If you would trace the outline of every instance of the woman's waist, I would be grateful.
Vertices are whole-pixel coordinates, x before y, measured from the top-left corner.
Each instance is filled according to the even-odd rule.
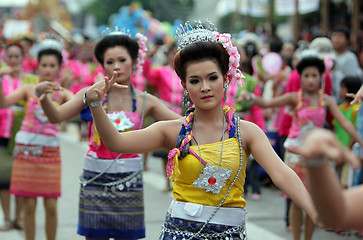
[[[220,194],[215,194],[211,192],[208,192],[204,189],[200,189],[192,185],[180,184],[176,182],[173,182],[173,194],[174,198],[178,201],[185,202],[191,202],[203,205],[212,206],[218,206],[227,193],[229,186],[224,186],[221,190]],[[231,189],[228,195],[224,200],[223,207],[245,207],[246,203],[244,199],[241,197],[243,193],[243,189],[241,189],[234,185]]]
[[[140,155],[138,157],[113,159],[102,159],[93,157],[89,155],[88,154],[85,158],[84,166],[84,170],[86,170],[94,172],[101,172],[113,174],[114,173],[118,173],[133,172],[143,170],[143,164],[142,159]]]
[[[58,126],[57,124],[53,124],[46,120],[45,119],[43,123],[39,120],[31,118],[25,117],[24,117],[21,128],[20,130],[25,132],[34,133],[51,136],[57,136],[58,134]]]
[[[132,158],[140,156],[140,154],[121,154],[121,155],[118,153],[109,151],[109,150],[101,141],[101,144],[99,146],[93,143],[89,144],[89,148],[87,154],[87,156],[89,156],[96,159],[108,159],[106,160],[115,159],[116,157],[121,158]]]
[[[217,224],[231,226],[243,226],[245,222],[246,214],[246,210],[241,207],[224,207],[210,206],[196,203],[188,202],[184,202],[173,199],[168,211],[173,218],[178,218],[193,221],[201,222],[205,222],[214,214],[208,223]]]
[[[16,134],[15,141],[16,143],[26,145],[35,145],[53,147],[58,147],[59,145],[59,139],[57,136],[51,135],[47,135],[39,133],[35,133],[21,130]]]

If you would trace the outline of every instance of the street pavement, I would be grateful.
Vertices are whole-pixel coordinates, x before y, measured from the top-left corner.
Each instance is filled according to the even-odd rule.
[[[84,156],[88,145],[84,142],[79,142],[78,134],[75,126],[69,125],[66,132],[60,132],[62,160],[62,196],[58,202],[58,225],[57,240],[78,240],[85,239],[76,233],[77,229],[78,211],[79,176],[82,170]],[[292,239],[291,233],[286,231],[284,219],[285,199],[277,189],[264,187],[262,191],[261,199],[257,202],[247,198],[247,228],[248,240],[284,240]],[[154,157],[149,154],[147,165],[149,169],[144,172],[144,182],[145,190],[144,195],[145,205],[146,239],[151,240],[157,240],[158,238],[165,214],[172,199],[172,194],[163,192],[166,184],[162,168],[162,161]],[[36,224],[36,240],[46,240],[44,228],[45,224],[43,203],[42,199],[38,199],[37,205]],[[337,240],[350,239],[355,240],[360,238],[353,235],[348,238],[316,228],[313,237],[314,240]],[[23,231],[13,230],[5,232],[0,232],[0,240],[21,240],[25,239]],[[3,219],[2,211],[0,211],[0,219]]]

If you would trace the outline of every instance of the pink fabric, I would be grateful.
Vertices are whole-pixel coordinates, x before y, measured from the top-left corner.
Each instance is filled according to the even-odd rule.
[[[184,90],[181,84],[181,81],[177,75],[175,71],[170,65],[159,67],[155,69],[151,68],[151,60],[145,60],[143,74],[150,84],[150,85],[158,90],[159,98],[164,101],[169,108],[179,114],[182,114],[182,109],[181,107],[183,95]]]
[[[249,114],[244,117],[244,120],[252,122],[259,126],[264,132],[265,130],[265,122],[264,113],[263,109],[254,104],[250,107]],[[257,96],[262,96],[262,92],[261,89],[260,84],[257,83],[254,90],[254,94]]]
[[[37,68],[38,63],[37,60],[38,59],[32,59],[28,57],[26,58],[25,58],[22,65],[23,69],[23,72],[26,73],[31,73],[31,74],[35,72]]]
[[[57,136],[58,134],[58,125],[50,123],[49,121],[45,122],[46,123],[41,122],[37,116],[37,112],[42,112],[42,110],[37,98],[35,97],[31,97],[27,102],[26,108],[25,110],[24,117],[20,131],[28,132],[31,133],[35,133],[43,135],[52,136]]]
[[[6,108],[4,109],[0,109],[0,137],[5,138],[10,138],[12,130],[13,123],[14,117],[14,110],[10,108]],[[6,96],[15,90],[21,85],[22,81],[22,79],[12,78],[12,77],[8,75],[4,75],[2,84],[4,93]]]
[[[308,104],[309,106],[309,101],[305,99],[302,99],[303,103],[302,106],[297,112],[294,117],[290,128],[288,137],[291,138],[297,138],[299,137],[301,132],[301,128],[311,122],[313,122],[315,126],[321,127],[324,125],[326,113],[324,112],[326,111],[324,106],[322,102],[319,103],[319,107],[309,107]]]
[[[140,91],[144,92],[146,89],[146,84],[147,80],[142,74],[138,74],[134,77],[131,77],[130,80],[134,87]]]
[[[62,52],[62,68],[63,68],[68,65],[69,60],[70,56],[70,54],[67,50],[63,49]]]
[[[115,159],[119,154],[120,153],[111,152],[104,144],[100,137],[95,135],[95,127],[93,121],[90,125],[91,135],[90,134],[89,148],[87,154],[88,155],[94,157],[96,157],[92,154],[96,153],[97,157],[101,159]],[[130,120],[135,125],[130,129],[124,131],[126,131],[139,129],[141,119],[141,115],[137,112],[126,112],[124,111],[125,114]],[[122,158],[127,158],[136,157],[140,155],[138,154],[123,154],[119,157]]]
[[[238,87],[236,83],[237,82],[234,82],[230,84],[227,90],[226,96],[227,95],[225,103],[225,105],[230,106],[234,106],[235,98],[237,91],[237,87]]]
[[[93,85],[95,81],[95,77],[100,73],[103,75],[105,75],[102,65],[98,64],[98,65],[93,72],[93,73],[90,80],[92,82],[90,82],[86,84]]]
[[[301,87],[300,76],[297,71],[296,69],[292,71],[287,83],[285,90],[285,93],[292,92],[297,92]],[[279,130],[279,136],[288,136],[292,121],[292,116],[286,113],[284,113],[282,117],[281,124],[281,126]],[[325,79],[325,87],[324,92],[329,95],[331,95],[332,89],[332,81],[330,75],[330,74],[323,73],[323,79]]]
[[[81,89],[85,87],[90,86],[93,82],[90,67],[88,63],[84,63],[77,60],[72,60],[68,63],[67,67],[71,69],[72,69],[73,74],[74,78],[71,85],[69,89],[71,91],[75,94],[76,93]]]

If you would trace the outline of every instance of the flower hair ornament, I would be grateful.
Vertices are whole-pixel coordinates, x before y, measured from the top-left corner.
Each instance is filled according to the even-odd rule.
[[[229,69],[227,73],[228,85],[235,83],[239,86],[243,86],[244,84],[242,78],[246,78],[239,69],[240,63],[240,55],[238,51],[237,47],[233,46],[231,39],[231,35],[227,33],[220,34],[217,30],[214,24],[207,20],[207,27],[204,27],[201,21],[195,21],[195,28],[188,22],[183,25],[181,24],[176,33],[178,40],[178,50],[179,50],[190,44],[201,41],[206,42],[216,42],[221,44],[225,48],[229,55]]]
[[[39,36],[38,43],[39,43],[38,47],[38,51],[40,51],[46,49],[53,49],[58,51],[61,52],[64,47],[64,41],[62,37],[56,34],[52,33],[40,33]]]
[[[146,54],[148,49],[147,48],[146,41],[147,43],[147,37],[140,33],[135,33],[135,38],[137,41],[139,48],[138,52],[136,65],[135,70],[135,75],[142,73],[143,69],[143,65],[145,61]],[[108,28],[103,31],[102,33],[103,37],[105,35],[126,35],[132,38],[132,37],[129,30],[124,28],[119,29],[116,25],[113,29]]]
[[[20,40],[16,40],[10,39],[6,41],[5,44],[7,46],[16,45],[21,47],[22,45]]]

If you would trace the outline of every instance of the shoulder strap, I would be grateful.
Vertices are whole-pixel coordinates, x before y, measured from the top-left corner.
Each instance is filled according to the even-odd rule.
[[[140,129],[141,129],[144,123],[144,119],[146,108],[147,94],[146,90],[144,93],[143,102],[143,107],[141,117],[139,128]]]

